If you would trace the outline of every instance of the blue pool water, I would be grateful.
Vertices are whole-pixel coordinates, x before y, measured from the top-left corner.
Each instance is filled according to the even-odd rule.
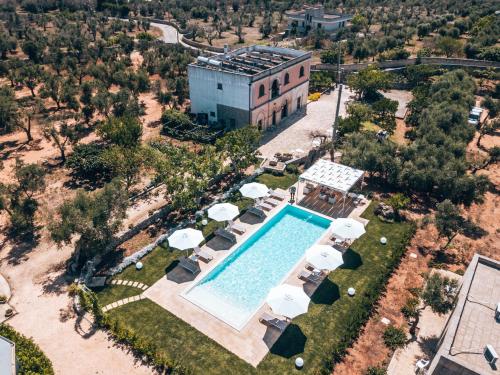
[[[265,300],[270,289],[278,285],[304,254],[307,249],[315,243],[329,226],[331,221],[294,206],[287,205],[241,245],[193,287],[184,293],[184,297],[237,329],[241,329],[249,319]]]

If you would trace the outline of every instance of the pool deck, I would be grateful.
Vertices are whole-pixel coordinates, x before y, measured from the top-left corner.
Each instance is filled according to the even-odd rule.
[[[260,228],[286,205],[289,197],[286,191],[287,198],[272,210],[266,213],[266,219],[258,223],[248,220],[251,215],[245,214],[236,221],[247,229],[243,235],[236,235],[237,243],[227,249],[215,250],[213,244],[205,244],[202,249],[213,255],[213,260],[208,263],[199,262],[201,271],[195,278],[183,270],[175,269],[168,272],[185,272],[186,277],[178,279],[172,278],[168,274],[159,280],[144,292],[144,296],[156,303],[178,317],[245,361],[255,367],[260,363],[280,336],[280,332],[273,328],[269,328],[259,322],[259,318],[263,312],[272,312],[265,303],[250,319],[240,332],[184,298],[181,294],[201,279]],[[284,282],[295,286],[304,286],[304,282],[298,279],[297,275],[300,270],[304,269],[306,263],[304,257],[291,271]],[[366,225],[366,220],[359,217],[370,203],[366,203],[350,211],[349,217],[360,220]],[[325,232],[316,243],[328,243],[328,231]],[[309,284],[304,289],[309,296],[313,294],[316,288]],[[332,218],[312,210],[317,215],[332,219]]]

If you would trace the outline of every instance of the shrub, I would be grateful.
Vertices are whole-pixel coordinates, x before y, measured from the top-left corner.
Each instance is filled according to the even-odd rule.
[[[298,174],[299,172],[298,166],[294,164],[288,164],[286,167],[286,171],[289,173],[294,174]]]
[[[383,339],[386,346],[392,350],[396,350],[397,348],[401,348],[406,346],[406,341],[407,339],[405,331],[401,328],[396,327],[392,326],[388,326],[385,330],[383,334]]]
[[[385,368],[377,366],[370,366],[365,373],[365,375],[387,375],[387,371]]]
[[[319,99],[321,96],[321,94],[317,92],[315,93],[313,93],[308,96],[308,100],[311,101],[315,101],[319,100]]]
[[[16,357],[19,367],[18,374],[39,374],[48,375],[55,374],[50,361],[41,350],[38,345],[33,342],[32,340],[17,332],[11,327],[5,324],[0,324],[0,335],[14,342],[16,346]]]

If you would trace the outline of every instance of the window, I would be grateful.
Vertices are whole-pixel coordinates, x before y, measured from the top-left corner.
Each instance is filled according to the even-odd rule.
[[[223,90],[223,87],[222,83],[218,83],[217,85],[217,89],[219,90]]]
[[[211,111],[210,114],[211,117],[215,117],[215,112]]]
[[[279,96],[279,85],[278,80],[274,80],[272,84],[271,91],[271,98],[275,98]]]
[[[284,85],[290,84],[289,83],[289,73],[286,73],[284,79]]]
[[[322,23],[318,23],[317,26],[318,29],[320,29],[322,25],[320,24]]]
[[[302,66],[300,67],[299,78],[304,76],[304,67]]]
[[[262,83],[259,87],[259,98],[265,95],[265,88],[263,84]]]

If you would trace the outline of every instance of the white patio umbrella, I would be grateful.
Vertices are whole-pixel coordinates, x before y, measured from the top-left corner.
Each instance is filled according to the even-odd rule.
[[[270,290],[270,291],[266,299],[267,304],[269,305],[274,313],[292,319],[297,316],[307,312],[310,299],[303,290],[302,288],[287,284],[283,284]]]
[[[306,250],[306,261],[316,268],[320,270],[324,270],[333,271],[344,263],[341,252],[328,245],[315,245]]]
[[[229,220],[230,221],[236,217],[239,213],[239,210],[237,206],[229,203],[220,203],[215,205],[208,209],[208,217],[214,220],[219,221],[225,221]]]
[[[265,185],[260,183],[252,182],[253,183],[248,183],[243,185],[239,190],[244,197],[255,199],[261,198],[267,195],[269,191],[269,188]]]
[[[335,237],[347,240],[353,240],[358,238],[364,234],[365,230],[364,225],[360,222],[351,218],[339,218],[334,220],[330,226],[331,234]]]
[[[185,228],[187,229],[176,230],[173,234],[169,236],[167,240],[168,240],[169,246],[176,248],[180,250],[185,250],[197,247],[204,239],[203,235],[201,231],[190,228]]]

